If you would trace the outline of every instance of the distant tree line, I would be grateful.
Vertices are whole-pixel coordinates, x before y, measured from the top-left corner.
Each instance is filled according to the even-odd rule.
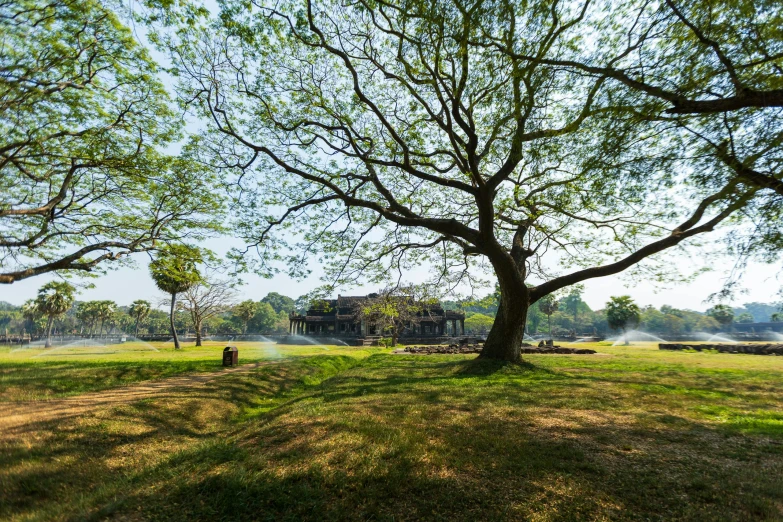
[[[547,296],[528,311],[526,332],[530,335],[593,335],[606,336],[622,330],[634,328],[658,335],[727,331],[733,323],[783,322],[782,305],[754,302],[733,308],[726,305],[716,305],[705,312],[681,309],[666,305],[657,308],[650,306],[640,307],[628,296],[613,296],[604,309],[594,310],[582,299],[583,288],[577,287],[564,294]],[[0,301],[0,333],[43,335],[50,329],[53,335],[74,334],[100,336],[121,333],[129,335],[165,335],[171,331],[169,313],[157,307],[163,305],[139,299],[126,306],[108,300],[78,301],[62,287],[50,283],[42,287],[39,297],[29,300],[20,307]],[[272,291],[259,301],[250,299],[237,301],[220,281],[213,280],[210,285],[212,292],[205,291],[203,286],[197,286],[181,294],[174,312],[174,325],[180,335],[195,335],[199,330],[203,336],[216,334],[225,335],[287,333],[289,326],[288,315],[292,312],[305,313],[311,299],[307,296],[292,298]],[[466,315],[465,326],[466,334],[485,334],[491,329],[498,307],[498,292],[494,291],[480,298],[442,301],[444,308],[463,311]]]
[[[171,330],[168,310],[159,309],[156,305],[161,304],[139,299],[128,305],[121,305],[109,300],[84,301],[74,300],[72,291],[56,293],[48,284],[42,287],[42,297],[29,300],[21,306],[16,306],[0,301],[0,334],[44,336],[49,328],[52,335],[69,335],[73,334],[99,336],[114,335],[121,333],[131,336],[168,334]],[[258,302],[250,299],[224,307],[219,305],[215,313],[202,310],[201,317],[194,315],[192,301],[185,295],[179,298],[179,303],[174,313],[175,330],[181,335],[196,335],[196,320],[201,320],[200,329],[204,336],[218,334],[226,335],[284,333],[288,331],[288,313],[294,310],[294,299],[272,292]]]
[[[659,335],[726,331],[735,323],[783,322],[782,304],[752,302],[733,308],[726,305],[716,305],[705,312],[681,309],[666,305],[656,308],[652,306],[639,307],[627,296],[612,297],[604,309],[594,310],[582,299],[582,287],[575,287],[565,294],[548,296],[529,309],[527,317],[527,334],[532,335],[550,334],[557,335],[578,334],[606,336],[627,328],[634,328]],[[487,333],[492,326],[499,302],[497,290],[481,298],[443,302],[446,308],[463,310],[466,314],[465,328],[467,333]]]

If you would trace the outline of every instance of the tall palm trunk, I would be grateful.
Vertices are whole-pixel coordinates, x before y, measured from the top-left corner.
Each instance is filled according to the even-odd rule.
[[[178,337],[175,326],[174,315],[175,306],[176,298],[176,294],[172,293],[171,303],[170,310],[170,324],[173,337],[175,350],[180,350],[180,345]]]

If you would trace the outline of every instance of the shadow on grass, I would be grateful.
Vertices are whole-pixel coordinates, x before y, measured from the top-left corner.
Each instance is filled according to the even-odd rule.
[[[183,401],[152,400],[129,405],[91,423],[68,427],[48,444],[6,446],[0,465],[0,515],[22,514],[41,519],[254,520],[490,520],[544,518],[554,520],[615,519],[779,520],[783,491],[783,434],[775,433],[767,440],[700,423],[689,416],[689,404],[672,403],[669,412],[646,412],[637,394],[624,396],[629,384],[606,379],[588,380],[530,365],[516,365],[443,357],[373,356],[351,369],[355,362],[332,358],[260,370],[252,376],[230,376]],[[714,397],[712,406],[718,407],[726,397]],[[122,458],[135,459],[123,466]]]

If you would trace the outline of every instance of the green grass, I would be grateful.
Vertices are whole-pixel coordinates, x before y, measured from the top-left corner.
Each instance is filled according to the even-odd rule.
[[[185,373],[222,371],[222,350],[227,343],[205,342],[201,348],[186,344],[182,350],[173,350],[173,343],[128,343],[98,348],[92,347],[41,349],[15,349],[0,346],[0,402],[48,399],[81,394],[149,380],[170,377]],[[248,342],[231,343],[238,347],[240,364],[264,360],[274,360],[292,356],[300,357],[326,353],[335,354],[345,353],[358,354],[357,350],[349,347],[317,345],[302,346],[277,345]],[[380,351],[370,348],[360,352],[366,354]]]
[[[221,378],[188,397],[146,400],[0,438],[0,518],[12,520],[735,520],[782,520],[783,508],[783,358],[745,355],[664,352],[649,347],[597,347],[601,354],[581,356],[533,355],[522,366],[480,361],[464,356],[402,356],[351,349],[286,359],[281,364]]]

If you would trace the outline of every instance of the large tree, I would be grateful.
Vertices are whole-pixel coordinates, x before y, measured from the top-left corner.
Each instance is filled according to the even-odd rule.
[[[650,104],[646,116],[670,122],[685,131],[693,154],[722,164],[724,168],[693,171],[692,181],[713,186],[733,177],[759,189],[760,197],[743,211],[755,222],[750,231],[740,230],[729,236],[729,245],[743,260],[756,254],[766,261],[777,262],[783,243],[783,72],[783,11],[778,0],[665,0],[661,2],[629,1],[615,6],[611,0],[585,3],[586,15],[579,23],[582,33],[591,32],[589,45],[558,46],[560,52],[543,56],[510,46],[497,38],[493,43],[496,50],[518,58],[607,78],[609,82],[644,95]],[[554,39],[571,38],[566,31]]]
[[[501,303],[481,356],[518,361],[528,308],[544,296],[588,279],[616,274],[719,226],[753,199],[761,187],[740,176],[713,154],[689,154],[694,142],[703,145],[680,121],[659,117],[660,109],[646,94],[615,80],[607,70],[594,72],[549,61],[589,45],[600,16],[618,25],[628,17],[629,7],[608,16],[598,5],[540,0],[522,6],[515,2],[473,0],[353,2],[298,0],[270,3],[224,1],[220,21],[203,30],[180,31],[183,40],[175,47],[183,98],[193,102],[212,123],[206,134],[205,160],[237,172],[238,204],[244,211],[237,230],[262,257],[254,268],[267,275],[278,269],[274,261],[287,261],[294,275],[307,274],[312,254],[325,261],[330,282],[400,279],[408,268],[432,260],[438,285],[447,289],[474,276],[474,268],[488,267],[498,279]],[[706,181],[694,184],[686,174],[697,171]],[[674,46],[670,53],[687,52]]]
[[[133,253],[154,249],[161,242],[201,236],[205,230],[216,227],[219,220],[218,191],[213,188],[213,175],[185,157],[170,157],[160,152],[180,137],[180,120],[169,106],[169,98],[157,76],[159,69],[111,9],[121,5],[93,0],[18,0],[0,3],[0,207],[0,283],[10,283],[41,274],[58,271],[92,271]]]

